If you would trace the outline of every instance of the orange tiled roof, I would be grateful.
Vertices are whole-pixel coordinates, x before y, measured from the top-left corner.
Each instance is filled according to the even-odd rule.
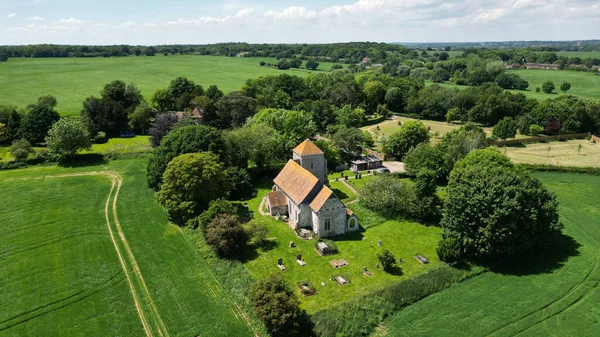
[[[267,194],[267,196],[269,203],[271,207],[275,207],[286,206],[287,204],[287,200],[284,193],[281,191],[275,191]]]
[[[319,182],[318,178],[291,159],[274,180],[274,182],[294,203],[298,205],[302,203]]]
[[[352,216],[354,215],[353,211],[348,208],[346,208],[346,212],[347,216]]]
[[[301,156],[306,155],[315,155],[324,154],[322,150],[317,147],[311,140],[307,139],[292,150],[296,153]]]
[[[328,199],[329,200],[333,193],[327,186],[323,186],[323,187],[317,195],[310,204],[310,207],[316,212],[318,212],[325,203]]]

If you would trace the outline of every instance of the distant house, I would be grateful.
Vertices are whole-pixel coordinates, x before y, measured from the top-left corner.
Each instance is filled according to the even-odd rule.
[[[196,121],[196,122],[200,122],[202,118],[203,110],[199,107],[195,107],[192,111],[192,112],[179,111],[174,114],[177,116],[178,120],[182,120],[184,118],[190,118]]]
[[[516,63],[512,63],[514,64],[510,64],[506,66],[506,69],[520,69],[521,65],[522,64]]]
[[[361,62],[362,65],[364,65],[368,63],[370,59],[368,57],[364,57]]]
[[[553,70],[557,70],[559,69],[559,65],[557,64],[548,64],[530,63],[526,63],[525,65],[526,69],[540,69]]]
[[[350,161],[350,169],[355,172],[376,169],[383,167],[383,159],[373,156],[360,156]]]
[[[289,161],[274,180],[273,191],[268,194],[266,200],[267,209],[271,215],[288,215],[289,221],[297,228],[311,228],[317,234],[323,237],[345,234],[345,233],[359,230],[359,219],[341,201],[328,186],[327,173],[327,162],[322,151],[311,141],[307,139],[293,150],[293,159]]]

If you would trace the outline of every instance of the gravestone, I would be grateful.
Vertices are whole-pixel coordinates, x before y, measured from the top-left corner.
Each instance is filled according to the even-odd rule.
[[[368,271],[367,267],[364,267],[363,272],[367,273]]]
[[[301,254],[298,254],[296,257],[297,260],[302,260],[302,258]]]
[[[321,285],[323,286],[327,285],[323,282],[321,282]]]
[[[382,241],[380,240],[378,240],[378,245],[381,246],[382,246]]]
[[[277,263],[279,265],[283,265],[283,259],[282,258],[278,258]]]
[[[398,262],[401,263],[403,262],[403,259],[400,257]]]
[[[379,264],[376,264],[376,268],[379,269],[380,268]]]
[[[289,246],[291,248],[295,248],[295,245],[293,241],[290,241]]]

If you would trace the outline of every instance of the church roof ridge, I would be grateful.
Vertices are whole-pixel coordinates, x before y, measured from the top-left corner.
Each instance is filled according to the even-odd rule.
[[[320,155],[325,153],[318,147],[309,139],[308,138],[305,140],[293,149],[294,150],[292,151],[301,156],[310,155]]]

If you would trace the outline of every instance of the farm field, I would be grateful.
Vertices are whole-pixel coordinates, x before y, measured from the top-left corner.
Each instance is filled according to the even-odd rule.
[[[600,267],[597,260],[600,250],[600,198],[597,193],[600,186],[600,177],[572,174],[550,173],[535,173],[550,190],[557,194],[560,203],[559,211],[566,230],[564,243],[523,262],[510,270],[489,272],[473,278],[427,298],[401,311],[388,320],[382,334],[393,336],[597,336],[600,331],[600,311],[597,304],[600,300]]]
[[[254,279],[262,279],[271,274],[281,272],[277,266],[277,259],[281,257],[287,270],[282,272],[291,285],[295,286],[300,281],[310,281],[316,287],[318,294],[307,297],[300,296],[301,307],[311,314],[365,293],[424,272],[440,265],[435,249],[440,238],[441,228],[429,227],[409,221],[390,221],[377,216],[366,216],[369,212],[357,202],[346,206],[356,211],[361,220],[361,225],[365,230],[332,239],[341,253],[328,256],[319,256],[314,247],[317,239],[305,240],[299,239],[288,225],[269,216],[263,216],[255,211],[255,219],[267,226],[269,231],[267,235],[272,243],[259,251],[257,255],[244,262],[245,267]],[[400,264],[402,271],[389,274],[376,268],[377,256],[383,248],[389,249],[398,258],[402,257],[404,262]],[[248,201],[250,209],[257,210],[262,199],[271,189],[260,189],[256,197]],[[350,266],[334,269],[328,261],[342,258],[348,261]],[[352,282],[341,287],[334,281],[330,281],[331,275],[344,277]],[[419,253],[430,259],[431,263],[426,265],[419,263],[414,257]],[[307,265],[302,267],[295,260],[297,254],[301,254]],[[366,266],[373,276],[365,276],[362,271]],[[288,247],[291,240],[296,244],[295,248]],[[382,247],[378,246],[378,240],[382,240]],[[348,189],[345,193],[352,193]]]
[[[498,149],[516,163],[535,164],[562,166],[600,167],[600,144],[592,143],[589,140],[580,140],[554,141],[550,142],[522,144],[518,146],[508,146],[498,147]],[[579,153],[578,149],[581,144],[581,149]]]
[[[187,336],[196,335],[219,336],[255,336],[243,314],[216,280],[197,251],[176,226],[169,223],[164,212],[156,203],[145,182],[145,159],[114,161],[107,165],[71,169],[52,167],[39,167],[0,172],[0,218],[0,280],[0,336],[31,335],[61,335],[78,336],[101,335],[128,336]]]
[[[268,67],[261,67],[258,62],[277,63],[275,58],[238,58],[211,56],[181,55],[166,56],[159,55],[152,57],[141,56],[137,57],[101,58],[14,58],[0,66],[0,104],[8,104],[22,107],[34,102],[39,96],[51,94],[59,100],[57,110],[63,115],[79,115],[83,100],[92,95],[98,96],[103,86],[112,80],[121,80],[127,83],[135,83],[148,101],[157,89],[166,87],[172,79],[182,76],[188,77],[206,88],[214,83],[225,92],[239,90],[247,79],[268,75],[281,74],[283,71]],[[285,72],[300,76],[307,76],[310,72],[305,69],[292,69]],[[333,63],[320,63],[319,70],[330,70]]]
[[[576,51],[559,51],[555,53],[558,55],[556,56],[566,56],[571,58],[572,57],[578,57],[582,59],[582,60],[586,58],[600,58],[600,51],[592,51],[588,52]]]

